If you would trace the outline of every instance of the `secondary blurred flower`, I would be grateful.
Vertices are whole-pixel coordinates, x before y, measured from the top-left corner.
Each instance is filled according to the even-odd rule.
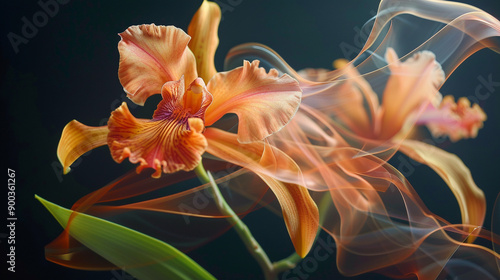
[[[118,46],[120,54],[119,79],[129,98],[136,104],[143,105],[147,98],[161,92],[162,98],[151,120],[134,118],[125,102],[112,113],[107,126],[97,127],[86,126],[74,120],[65,127],[58,148],[58,156],[67,174],[71,164],[84,153],[96,147],[107,144],[115,161],[119,163],[128,157],[131,163],[139,163],[137,173],[146,168],[156,169],[152,177],[160,177],[162,173],[172,173],[180,170],[191,171],[200,163],[202,154],[206,151],[222,159],[238,164],[255,172],[266,182],[276,195],[281,204],[286,224],[297,252],[303,257],[308,252],[316,235],[318,211],[306,188],[277,181],[264,172],[269,171],[269,165],[299,173],[298,168],[292,160],[278,150],[271,147],[263,140],[285,126],[295,114],[300,104],[301,90],[297,82],[288,75],[280,76],[274,68],[268,72],[259,67],[259,61],[245,62],[243,66],[227,72],[216,73],[213,60],[218,43],[217,30],[221,15],[220,8],[214,3],[204,1],[188,28],[189,35],[174,26],[141,25],[131,27],[121,34],[121,40]],[[213,124],[228,112],[238,115],[238,131],[235,135],[215,128],[204,128]]]
[[[403,62],[400,62],[394,50],[389,48],[386,54],[386,60],[391,74],[383,94],[382,104],[379,104],[378,98],[369,85],[353,66],[342,60],[336,61],[336,67],[346,67],[346,75],[349,79],[343,88],[347,94],[359,101],[356,108],[342,108],[338,116],[346,124],[358,135],[365,138],[382,140],[393,139],[401,139],[407,136],[412,124],[427,125],[435,136],[442,135],[449,136],[452,141],[457,141],[463,138],[474,138],[486,119],[486,115],[476,103],[472,108],[466,98],[462,98],[456,105],[452,96],[442,97],[438,90],[445,80],[445,76],[433,53],[426,51],[420,52]],[[358,107],[363,105],[362,100],[367,101],[370,110]]]
[[[335,61],[335,67],[343,69],[345,79],[339,90],[346,99],[351,101],[347,106],[339,106],[335,113],[338,120],[364,142],[372,142],[368,145],[380,143],[385,146],[396,146],[399,150],[415,160],[428,165],[438,173],[448,185],[456,197],[461,208],[463,223],[473,225],[482,225],[486,210],[484,194],[475,184],[468,169],[458,157],[428,144],[418,141],[406,139],[414,124],[427,125],[433,135],[448,135],[453,142],[463,138],[474,138],[486,119],[486,115],[476,103],[471,107],[467,99],[461,98],[456,105],[452,96],[442,97],[438,90],[445,80],[444,73],[432,52],[426,51],[418,52],[404,62],[400,61],[394,50],[389,47],[385,56],[390,74],[383,93],[381,105],[376,93],[372,90],[371,86],[352,65],[343,60]],[[312,74],[309,70],[302,74]]]

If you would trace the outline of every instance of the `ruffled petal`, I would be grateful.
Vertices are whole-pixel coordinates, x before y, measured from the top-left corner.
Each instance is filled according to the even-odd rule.
[[[245,167],[256,173],[270,188],[276,196],[281,206],[285,223],[293,244],[297,253],[303,258],[308,253],[315,239],[318,228],[319,214],[316,204],[312,199],[307,189],[303,186],[278,180],[275,174],[277,175],[282,172],[287,173],[295,173],[299,176],[301,176],[299,168],[293,160],[284,153],[276,148],[262,142],[255,142],[247,144],[241,144],[237,139],[237,135],[213,128],[208,128],[204,133],[208,142],[207,152],[223,160]],[[302,179],[296,178],[299,182]]]
[[[183,74],[187,82],[190,83],[197,77],[195,57],[188,47],[190,37],[183,31],[173,26],[158,26],[152,24],[148,25],[131,26],[124,32],[120,34],[121,38],[118,47],[120,53],[119,74],[120,81],[129,98],[136,103],[142,105],[149,96],[159,93],[164,83],[168,81],[174,81],[179,80]]]
[[[388,139],[392,137],[400,131],[409,116],[430,102],[433,102],[440,97],[438,90],[444,81],[445,77],[444,73],[439,63],[435,61],[435,56],[432,52],[426,51],[418,52],[404,62],[400,62],[394,50],[389,48],[386,54],[386,58],[391,73],[384,91],[380,118],[379,135],[380,139]]]
[[[457,200],[461,210],[462,222],[467,225],[482,226],[486,211],[486,203],[484,193],[478,188],[474,182],[469,169],[464,164],[456,155],[449,153],[434,146],[421,142],[413,140],[404,140],[401,144],[400,151],[417,161],[427,165],[435,171],[446,183],[450,188]]]
[[[438,108],[431,104],[430,103],[418,119],[417,123],[427,125],[430,131],[435,137],[444,136],[449,136],[450,140],[454,142],[464,138],[476,138],[479,129],[483,127],[483,123],[487,118],[487,117],[483,110],[476,104],[471,105],[469,100],[464,97],[460,98],[456,104],[453,96],[448,95],[444,97]]]
[[[214,57],[219,41],[217,33],[219,24],[221,17],[221,12],[220,8],[215,2],[204,1],[194,16],[188,28],[188,34],[193,38],[189,43],[189,47],[195,55],[198,73],[198,75],[206,81],[209,81],[217,72],[214,63]]]
[[[85,153],[97,147],[106,145],[107,137],[109,131],[107,126],[93,127],[87,126],[75,120],[73,120],[64,127],[57,149],[57,155],[59,160],[63,167],[64,174],[67,174],[70,170],[70,165]]]
[[[297,81],[285,74],[279,78],[277,70],[271,69],[267,74],[264,68],[259,68],[259,61],[255,60],[251,63],[245,61],[243,66],[230,71],[216,74],[207,85],[208,91],[212,93],[214,99],[212,104],[206,111],[206,125],[209,126],[226,114],[231,113],[237,114],[239,119],[238,130],[238,141],[245,143],[261,140],[278,131],[289,122],[296,112],[300,104],[302,91]]]
[[[198,118],[181,119],[173,118],[168,118],[160,120],[150,120],[136,119],[129,111],[125,102],[120,107],[113,112],[108,122],[109,132],[107,141],[113,158],[116,162],[121,163],[125,158],[129,157],[130,162],[135,163],[139,162],[140,164],[137,168],[138,173],[147,167],[157,170],[152,176],[156,178],[161,176],[161,172],[168,173],[172,173],[181,170],[188,171],[194,169],[201,160],[201,156],[205,150],[207,145],[207,141],[201,133],[204,128],[203,121]]]

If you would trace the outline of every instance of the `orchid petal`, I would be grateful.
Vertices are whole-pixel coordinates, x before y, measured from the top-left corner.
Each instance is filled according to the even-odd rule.
[[[449,136],[450,140],[455,142],[463,138],[476,138],[479,129],[483,127],[483,123],[487,118],[485,113],[479,106],[478,104],[471,105],[469,100],[464,97],[460,98],[456,104],[453,96],[449,95],[444,97],[439,107],[436,107],[431,104],[428,105],[426,109],[418,119],[418,123],[422,124],[426,124],[433,136],[437,137],[445,135]]]
[[[319,212],[307,189],[303,186],[291,183],[283,182],[272,176],[272,174],[282,172],[296,172],[300,177],[300,170],[293,160],[280,150],[262,142],[255,142],[247,144],[242,144],[237,141],[237,135],[213,128],[208,128],[204,133],[208,142],[207,152],[226,161],[245,167],[253,171],[266,183],[276,196],[281,206],[285,223],[295,249],[298,254],[303,257],[308,253],[315,239],[318,230]]]
[[[198,78],[193,81],[186,90],[183,75],[179,81],[171,81],[164,84],[162,88],[162,96],[163,100],[159,102],[153,116],[153,120],[157,120],[169,118],[178,118],[184,116],[188,118],[197,118],[204,119],[205,112],[212,101],[212,96],[208,91],[202,79]]]
[[[212,93],[214,100],[211,106],[206,111],[206,125],[209,126],[226,114],[231,113],[237,114],[239,119],[238,132],[238,141],[245,143],[261,140],[283,128],[295,114],[300,104],[302,92],[297,81],[285,74],[279,78],[277,70],[271,69],[267,74],[264,68],[259,68],[259,60],[251,62],[245,61],[243,66],[230,71],[216,74],[207,85],[208,91]]]
[[[73,120],[64,127],[57,149],[57,155],[59,160],[63,167],[64,174],[67,174],[70,170],[70,165],[85,153],[95,148],[106,144],[107,135],[109,131],[107,126],[93,127],[87,126],[75,120]]]
[[[195,55],[196,59],[198,74],[205,81],[209,81],[217,72],[214,63],[214,57],[219,41],[217,33],[218,27],[221,17],[221,12],[220,8],[215,2],[204,1],[194,16],[188,28],[188,34],[193,38],[189,43],[189,47]]]
[[[404,153],[414,160],[427,165],[435,171],[447,184],[455,196],[460,207],[462,218],[462,222],[467,225],[481,226],[485,217],[486,207],[486,203],[484,193],[478,188],[474,182],[469,169],[464,164],[456,155],[449,153],[434,146],[421,142],[413,140],[404,140],[401,144],[400,151]]]
[[[343,71],[345,78],[339,86],[338,95],[337,99],[345,103],[335,109],[335,115],[356,134],[365,137],[370,138],[374,137],[373,133],[376,125],[375,122],[376,116],[379,106],[379,101],[377,95],[368,82],[357,70],[353,65],[342,59],[339,59],[334,62],[334,65]]]
[[[380,118],[380,138],[385,139],[391,138],[400,131],[409,116],[424,105],[435,100],[441,95],[437,91],[444,81],[445,77],[444,73],[439,63],[435,61],[435,56],[432,52],[426,51],[418,52],[404,62],[400,62],[394,50],[389,48],[386,54],[386,58],[391,74],[388,80],[383,96],[382,108]]]
[[[302,259],[308,254],[314,242],[317,233],[319,220],[319,212],[316,205],[313,203],[309,193],[305,187],[295,184],[282,182],[264,174],[257,173],[264,182],[266,183],[276,196],[281,206],[284,220],[295,250]]]
[[[129,98],[135,103],[142,105],[149,96],[159,93],[162,87],[165,82],[179,80],[183,74],[187,82],[191,83],[197,76],[195,59],[193,54],[187,46],[191,38],[183,31],[173,26],[157,26],[153,24],[149,25],[131,26],[124,32],[120,34],[121,38],[118,47],[120,53],[119,74],[120,81]]]
[[[207,145],[206,139],[201,133],[204,128],[203,121],[199,118],[190,118],[186,120],[181,120],[174,118],[169,118],[158,120],[152,120],[136,119],[129,111],[125,102],[120,107],[113,112],[108,123],[109,130],[108,139],[108,145],[110,148],[112,157],[116,162],[120,163],[128,156],[131,163],[141,162],[137,169],[138,174],[144,167],[154,168],[156,171],[152,176],[156,178],[161,176],[161,172],[168,173],[172,173],[181,170],[188,171],[194,169],[201,160],[201,155],[204,151]]]

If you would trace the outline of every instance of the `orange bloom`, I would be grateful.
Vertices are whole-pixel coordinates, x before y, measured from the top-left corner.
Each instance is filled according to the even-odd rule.
[[[460,99],[458,105],[454,103],[453,96],[442,97],[438,90],[440,86],[444,83],[445,77],[440,65],[435,60],[434,54],[428,51],[419,52],[405,61],[400,62],[394,50],[389,48],[386,54],[386,59],[391,75],[388,81],[380,105],[377,95],[356,69],[346,62],[341,60],[336,62],[336,66],[345,67],[346,75],[351,80],[345,84],[344,89],[359,101],[366,99],[370,109],[368,113],[364,108],[344,108],[339,116],[349,127],[360,136],[369,139],[385,140],[390,139],[400,139],[406,137],[412,124],[427,125],[435,136],[442,135],[449,136],[452,141],[456,141],[462,138],[474,138],[486,119],[486,115],[477,104],[472,107],[466,98]],[[362,105],[362,102],[356,104]]]
[[[216,73],[213,60],[218,43],[217,30],[221,15],[220,8],[214,3],[204,1],[188,28],[189,35],[174,26],[143,25],[130,27],[122,33],[118,47],[120,54],[119,79],[128,97],[135,103],[141,105],[152,95],[161,93],[162,97],[151,119],[136,119],[124,103],[112,113],[107,126],[90,127],[73,120],[64,128],[58,148],[58,156],[67,174],[71,164],[84,153],[94,148],[107,144],[115,161],[119,163],[128,157],[131,163],[138,163],[137,172],[141,172],[146,167],[155,169],[153,177],[160,177],[162,173],[172,173],[180,170],[191,171],[200,163],[202,154],[206,151],[223,160],[238,164],[255,172],[266,182],[276,195],[281,204],[286,224],[297,252],[303,257],[309,251],[317,231],[318,210],[305,187],[275,180],[268,172],[271,166],[288,169],[300,176],[300,171],[294,162],[283,153],[267,144],[264,139],[283,128],[295,114],[300,104],[302,92],[296,80],[285,74],[280,77],[275,68],[267,72],[259,66],[259,61],[245,62],[243,66],[227,72]],[[238,115],[238,133],[234,134],[215,128],[207,128],[229,112]]]
[[[415,160],[431,167],[449,185],[461,208],[463,224],[478,226],[482,225],[486,210],[484,193],[475,185],[469,170],[457,156],[422,142],[406,139],[414,124],[421,125],[427,125],[434,136],[446,135],[454,142],[462,138],[474,138],[486,119],[486,115],[476,103],[471,107],[467,99],[461,98],[456,105],[452,96],[442,97],[438,90],[445,80],[445,75],[433,53],[428,51],[419,52],[404,61],[400,60],[393,49],[388,48],[385,56],[390,74],[383,92],[381,105],[377,95],[362,75],[350,64],[343,60],[336,61],[335,66],[341,69],[346,79],[340,85],[339,89],[345,98],[352,101],[347,105],[338,107],[335,113],[339,121],[365,143],[365,149],[369,150],[378,144],[387,147],[396,146],[399,150]],[[384,151],[388,148],[374,148],[374,150]],[[311,70],[302,73],[312,74]]]

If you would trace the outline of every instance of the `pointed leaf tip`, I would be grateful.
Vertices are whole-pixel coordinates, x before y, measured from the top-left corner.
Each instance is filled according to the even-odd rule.
[[[35,198],[39,200],[59,222],[64,227],[68,224],[69,217],[73,214],[70,226],[67,230],[72,237],[85,246],[138,279],[215,279],[212,275],[186,255],[170,245],[162,241],[134,230],[100,218],[77,212],[64,208],[35,195]]]

